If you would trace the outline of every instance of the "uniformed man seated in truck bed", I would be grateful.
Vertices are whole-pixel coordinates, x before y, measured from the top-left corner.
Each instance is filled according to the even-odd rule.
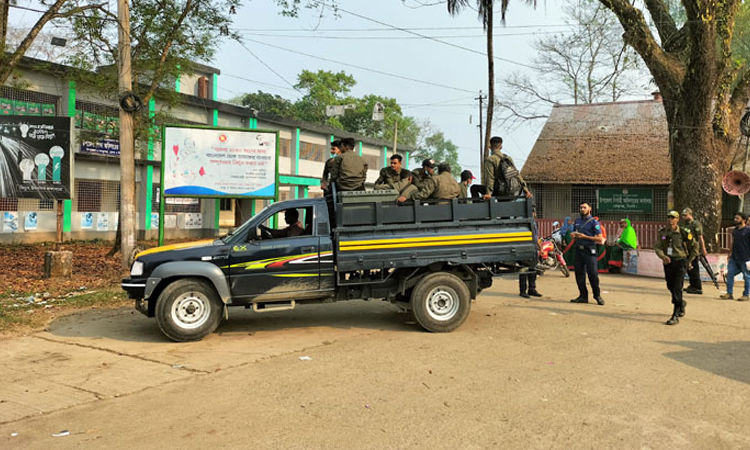
[[[380,172],[379,177],[375,182],[375,190],[386,190],[393,189],[402,192],[407,186],[411,184],[411,172],[402,168],[402,156],[398,154],[395,154],[390,157],[390,165],[381,169]]]
[[[399,202],[403,202],[410,198],[412,200],[417,199],[423,200],[430,199],[437,199],[448,200],[456,198],[460,195],[460,188],[458,183],[453,177],[451,173],[451,166],[447,163],[441,163],[438,167],[439,175],[427,178],[425,182],[419,190],[413,185],[408,186],[397,200]]]
[[[260,229],[264,232],[269,234],[273,238],[282,238],[299,236],[305,234],[305,230],[300,221],[299,220],[299,212],[295,209],[289,209],[284,211],[284,220],[288,225],[286,228],[278,230],[269,228],[261,224]]]

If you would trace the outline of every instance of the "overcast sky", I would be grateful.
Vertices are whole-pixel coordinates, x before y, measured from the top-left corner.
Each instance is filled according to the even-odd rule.
[[[395,98],[402,106],[404,114],[428,120],[458,146],[461,164],[477,173],[479,165],[478,96],[480,90],[487,93],[486,39],[475,10],[467,9],[454,18],[448,15],[444,0],[339,0],[340,9],[337,16],[327,9],[321,18],[318,10],[303,10],[298,18],[283,17],[274,0],[246,0],[236,14],[234,28],[242,34],[244,43],[224,42],[214,60],[206,63],[220,70],[218,98],[226,100],[246,92],[266,91],[295,101],[301,94],[292,88],[301,70],[346,71],[358,81],[351,94],[358,97],[371,94]],[[495,31],[495,68],[497,85],[512,71],[528,71],[534,63],[533,40],[546,34],[570,30],[559,10],[566,0],[539,1],[536,10],[524,1],[511,1],[506,26],[502,26],[497,12]],[[493,134],[505,138],[504,148],[521,168],[538,135],[543,123],[514,130],[493,127]],[[10,24],[30,23],[35,13],[12,8]],[[17,0],[19,6],[32,6],[35,0]],[[109,0],[114,11],[116,2]]]
[[[338,18],[328,11],[320,18],[317,10],[304,10],[299,18],[282,17],[273,0],[247,1],[236,17],[235,26],[244,36],[246,48],[236,42],[224,45],[213,64],[222,71],[219,88],[220,98],[230,98],[242,92],[261,90],[293,99],[300,95],[290,87],[301,70],[344,70],[358,81],[351,94],[361,96],[371,93],[394,98],[402,105],[404,114],[429,120],[459,147],[461,165],[476,172],[479,164],[478,91],[487,92],[486,39],[476,12],[468,8],[455,18],[448,15],[445,2],[425,1],[433,6],[420,6],[415,0],[381,0],[375,1],[341,0]],[[534,64],[531,43],[537,35],[567,29],[559,11],[561,0],[550,0],[545,4],[540,2],[536,10],[520,1],[511,3],[505,27],[501,27],[498,12],[496,21],[495,54],[495,66],[497,81],[506,73]],[[540,125],[535,127],[523,127],[515,132],[494,128],[492,133],[505,137],[504,148],[521,167],[539,133]],[[262,85],[236,77],[267,83]]]

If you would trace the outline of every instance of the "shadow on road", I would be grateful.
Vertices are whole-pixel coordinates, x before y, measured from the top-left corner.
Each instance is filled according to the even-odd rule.
[[[688,341],[678,341],[674,342],[664,341],[657,341],[662,344],[686,347],[682,350],[664,353],[666,357],[701,370],[730,379],[750,384],[750,341],[731,341],[715,343]]]
[[[229,320],[223,320],[214,334],[219,335],[245,335],[260,332],[282,332],[286,330],[325,327],[345,329],[359,329],[405,331],[420,331],[421,327],[415,323],[411,314],[402,313],[391,305],[380,302],[353,301],[332,304],[310,305],[302,305],[290,311],[281,311],[258,313],[238,307],[229,308]],[[56,337],[95,338],[122,341],[159,343],[170,341],[161,335],[156,320],[129,309],[117,310],[93,310],[58,318],[48,326],[47,332]]]
[[[613,310],[607,306],[599,306],[592,302],[587,305],[576,305],[570,304],[566,301],[562,303],[558,300],[538,299],[522,304],[513,304],[503,306],[505,307],[540,310],[561,315],[568,315],[579,314],[605,318],[642,322],[663,323],[669,315],[666,311],[664,314],[639,312],[629,312],[617,310]],[[569,304],[569,308],[562,308],[563,303],[564,304]],[[581,309],[587,307],[592,309]]]

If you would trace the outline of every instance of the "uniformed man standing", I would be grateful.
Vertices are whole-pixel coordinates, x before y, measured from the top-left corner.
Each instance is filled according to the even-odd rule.
[[[502,154],[502,137],[495,136],[490,139],[490,145],[492,153],[485,161],[484,170],[486,186],[486,193],[483,198],[487,200],[493,197],[525,195],[527,197],[532,197],[532,195],[509,155]]]
[[[664,262],[665,279],[672,296],[673,312],[671,317],[665,324],[670,325],[675,325],[679,323],[679,318],[685,315],[686,302],[682,300],[682,291],[686,267],[695,260],[698,254],[698,243],[690,230],[679,226],[679,213],[675,211],[669,211],[668,216],[669,226],[660,229],[654,249],[655,253]]]
[[[692,208],[684,208],[681,214],[682,218],[680,226],[689,230],[699,246],[699,254],[707,255],[703,235],[703,231],[701,223],[694,219]],[[689,285],[686,291],[689,294],[702,294],[702,285],[700,277],[700,266],[698,258],[695,258],[687,268],[687,272],[689,279]]]
[[[331,170],[336,157],[341,153],[340,146],[341,148],[341,140],[334,140],[331,144],[331,156],[325,163],[323,174],[321,180],[320,186],[323,191],[327,191],[329,186],[330,180]]]
[[[428,158],[423,160],[421,168],[416,169],[411,172],[412,178],[412,183],[417,189],[421,189],[426,181],[434,174],[434,169],[438,166],[435,160]]]
[[[461,191],[460,198],[469,198],[469,187],[472,183],[475,178],[470,170],[463,170],[460,175],[461,180],[459,184]]]
[[[604,301],[601,296],[599,282],[597,263],[597,244],[602,243],[602,234],[600,222],[591,215],[591,205],[587,202],[581,202],[579,206],[580,217],[575,220],[571,236],[574,240],[573,245],[575,249],[575,263],[574,267],[579,296],[569,302],[574,303],[588,303],[588,292],[585,281],[587,274],[594,298],[598,305],[604,305]]]
[[[401,192],[410,184],[410,172],[402,168],[402,156],[398,154],[395,154],[390,157],[390,163],[389,167],[385,167],[380,170],[379,178],[375,181],[375,190],[381,190],[394,189]]]
[[[341,154],[334,159],[331,170],[331,182],[335,183],[336,187],[339,192],[350,191],[365,191],[364,185],[368,168],[368,164],[364,158],[353,151],[355,143],[353,138],[344,138],[341,142]]]
[[[451,174],[451,166],[447,163],[441,163],[439,166],[439,175],[428,178],[418,191],[414,185],[408,187],[396,201],[403,202],[409,199],[418,199],[422,200],[431,199],[437,199],[448,200],[456,198],[460,195],[460,189],[459,185]]]

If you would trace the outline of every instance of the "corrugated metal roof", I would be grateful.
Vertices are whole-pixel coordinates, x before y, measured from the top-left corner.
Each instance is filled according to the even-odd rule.
[[[527,182],[535,183],[612,184],[636,184],[669,185],[671,180],[667,124],[662,102],[650,101],[621,102],[581,105],[555,105],[522,170],[522,175]]]

